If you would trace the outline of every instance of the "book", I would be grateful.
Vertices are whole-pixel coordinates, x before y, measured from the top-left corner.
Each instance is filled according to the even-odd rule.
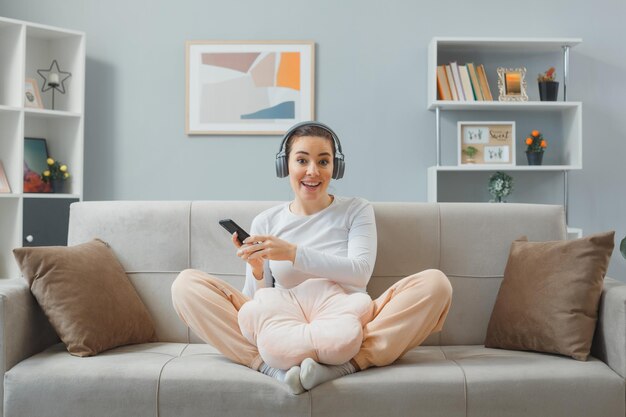
[[[460,101],[465,101],[466,99],[464,94],[459,71],[457,62],[451,62],[450,64],[452,71],[454,81],[458,96]]]
[[[454,82],[454,80],[452,72],[450,65],[445,65],[445,70],[452,97],[452,100],[458,101],[459,99]]]
[[[486,74],[484,67],[482,64],[478,66],[478,74],[481,87],[484,97],[485,100],[489,101],[493,101],[493,99],[489,86],[487,79]]]
[[[477,101],[484,101],[483,94],[482,94],[477,74],[473,63],[467,63],[466,65],[468,70],[473,90]]]
[[[450,89],[445,71],[444,65],[438,65],[437,68],[437,88],[440,101],[441,100],[452,100]]]
[[[466,65],[459,65],[458,68],[460,76],[462,86],[464,94],[466,101],[475,101],[475,99],[468,70]]]

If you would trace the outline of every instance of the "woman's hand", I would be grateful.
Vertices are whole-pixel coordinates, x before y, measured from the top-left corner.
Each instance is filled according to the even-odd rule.
[[[237,232],[234,232],[231,237],[234,245],[238,248],[237,255],[238,256],[247,261],[248,264],[250,264],[253,273],[256,279],[259,280],[263,278],[263,272],[264,260],[261,258],[251,259],[242,257],[241,247],[242,248],[250,247],[255,245],[245,244],[243,245],[239,242]]]
[[[291,261],[293,265],[295,260],[297,245],[291,243],[270,235],[252,235],[246,239],[239,249],[237,255],[248,262],[268,260],[283,261]]]

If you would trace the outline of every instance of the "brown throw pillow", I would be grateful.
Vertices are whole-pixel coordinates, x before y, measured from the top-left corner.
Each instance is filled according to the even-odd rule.
[[[122,266],[107,243],[97,239],[84,244],[68,247],[57,246],[17,248],[12,251],[34,296],[69,352],[77,356],[91,356],[108,349],[127,344],[150,342],[157,340],[153,320],[128,278]]]
[[[560,354],[584,361],[588,358],[596,324],[598,306],[603,286],[603,281],[614,246],[614,231],[567,241],[529,242],[525,238],[513,242],[501,285],[489,323],[485,343],[485,347],[521,350],[526,350]]]

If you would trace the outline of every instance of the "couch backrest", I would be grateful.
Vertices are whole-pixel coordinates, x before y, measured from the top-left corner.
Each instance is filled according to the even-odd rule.
[[[524,234],[534,241],[566,239],[565,215],[561,206],[519,204],[460,203],[373,203],[378,231],[378,251],[376,265],[367,290],[374,299],[397,280],[425,269],[438,268],[448,275],[454,290],[452,306],[443,331],[428,338],[425,344],[446,345],[482,344],[491,312],[503,274],[511,242]],[[158,337],[160,341],[201,342],[178,318],[172,307],[170,288],[179,271],[188,268],[200,269],[220,278],[239,288],[243,288],[245,265],[237,256],[227,233],[218,224],[219,219],[232,218],[248,231],[253,218],[262,211],[281,202],[206,201],[192,202],[121,202],[82,202],[71,204],[68,245],[75,245],[97,237],[109,242],[156,322]]]

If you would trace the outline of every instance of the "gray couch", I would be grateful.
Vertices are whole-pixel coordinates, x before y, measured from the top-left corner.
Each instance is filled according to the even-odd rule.
[[[374,203],[379,237],[379,254],[368,290],[374,298],[400,278],[428,268],[439,268],[449,276],[454,289],[453,304],[443,331],[430,336],[423,346],[411,351],[391,366],[371,369],[326,383],[298,396],[290,395],[281,382],[229,361],[210,346],[201,342],[177,317],[171,305],[170,287],[178,272],[189,267],[207,271],[241,288],[243,284],[244,263],[236,257],[228,235],[216,221],[229,216],[248,229],[253,216],[277,202],[84,202],[71,205],[69,246],[99,237],[110,243],[156,322],[159,342],[117,348],[93,357],[81,358],[68,355],[21,279],[0,280],[1,368],[4,375],[4,417],[68,416],[356,416],[510,416],[625,417],[626,333],[626,285],[607,277],[600,308],[600,316],[590,361],[580,362],[563,356],[484,348],[483,341],[512,240],[526,233],[531,241],[563,239],[566,235],[563,208],[556,206],[508,204],[460,204]]]

